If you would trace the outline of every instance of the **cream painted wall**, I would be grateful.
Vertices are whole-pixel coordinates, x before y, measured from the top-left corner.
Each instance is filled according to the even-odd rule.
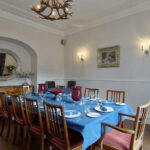
[[[116,21],[99,26],[89,30],[84,31],[65,37],[67,41],[67,44],[65,48],[65,80],[73,79],[77,80],[77,84],[83,87],[93,87],[100,88],[100,92],[101,97],[105,98],[107,88],[108,89],[112,89],[125,90],[126,94],[126,101],[133,109],[135,113],[137,106],[145,103],[150,97],[150,56],[145,56],[140,50],[139,43],[141,39],[150,38],[150,10],[138,14],[126,17]],[[110,68],[97,68],[97,49],[105,47],[113,46],[115,45],[120,45],[120,67]],[[77,56],[78,53],[85,54],[85,61],[82,63]]]
[[[44,82],[47,80],[55,80],[59,83],[63,83],[64,75],[64,48],[60,43],[62,37],[57,35],[45,32],[46,31],[39,30],[30,26],[25,25],[18,23],[2,18],[0,18],[0,36],[5,37],[13,38],[25,43],[31,47],[35,52],[37,55],[37,82],[39,83]],[[26,61],[26,65],[24,61],[24,66],[28,66],[27,64],[31,62],[28,61],[28,56],[22,51],[18,49],[18,55],[21,55],[21,58],[25,61]],[[8,82],[0,82],[0,86],[1,85],[20,84],[23,81],[19,82],[18,80],[13,79]],[[10,45],[10,49],[15,49],[14,45]],[[5,47],[2,45],[0,45],[0,49],[1,48]],[[8,44],[5,46],[8,47]],[[30,58],[33,59],[35,58]]]

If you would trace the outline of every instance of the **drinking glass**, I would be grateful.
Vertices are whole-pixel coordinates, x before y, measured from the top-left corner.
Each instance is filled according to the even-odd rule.
[[[93,99],[94,99],[95,96],[94,91],[91,91],[90,94],[90,98]]]
[[[86,114],[90,112],[90,107],[85,105],[84,106],[84,113]]]
[[[41,99],[40,101],[42,104],[44,99],[44,95],[43,91],[39,93],[40,99]]]

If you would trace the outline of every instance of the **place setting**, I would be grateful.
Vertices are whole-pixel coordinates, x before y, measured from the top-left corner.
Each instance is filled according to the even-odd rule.
[[[94,109],[99,112],[105,113],[106,111],[106,113],[109,112],[113,112],[114,110],[114,108],[109,106],[105,106],[101,104],[96,106],[95,105]]]
[[[81,112],[77,110],[73,110],[69,109],[71,110],[64,110],[65,119],[66,118],[75,118],[81,116]],[[61,116],[61,112],[59,112],[60,117]],[[59,109],[58,111],[60,111]]]

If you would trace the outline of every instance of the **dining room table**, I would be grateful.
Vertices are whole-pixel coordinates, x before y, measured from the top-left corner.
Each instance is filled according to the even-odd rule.
[[[67,127],[72,129],[78,132],[82,135],[83,139],[83,141],[82,150],[86,150],[89,146],[93,144],[103,135],[103,131],[102,122],[104,122],[109,123],[113,125],[117,125],[118,124],[120,120],[119,113],[133,114],[132,110],[129,105],[128,105],[124,103],[117,103],[117,104],[110,100],[99,100],[101,99],[95,100],[85,97],[84,97],[79,101],[77,102],[72,99],[70,94],[60,94],[58,98],[55,99],[57,100],[52,99],[47,93],[42,96],[42,97],[38,94],[26,95],[26,97],[35,99],[39,100],[39,103],[41,112],[43,119],[45,116],[43,102],[44,101],[46,101],[52,104],[61,105],[64,107],[65,117],[67,123]],[[100,109],[101,105],[102,106],[106,108],[106,110]],[[108,126],[107,131],[111,130]],[[123,117],[123,120],[127,118],[128,117]]]

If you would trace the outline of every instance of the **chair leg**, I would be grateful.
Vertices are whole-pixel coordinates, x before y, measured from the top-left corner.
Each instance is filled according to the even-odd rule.
[[[18,126],[16,122],[14,124],[14,135],[13,139],[13,143],[14,145],[16,140],[17,134],[17,126]]]
[[[41,139],[41,149],[39,150],[44,150],[44,134],[42,134],[41,137],[40,141]]]
[[[7,140],[10,132],[10,119],[8,117],[7,122],[8,120],[8,126],[6,134],[6,138]]]
[[[143,150],[143,146],[142,144],[139,150]]]
[[[22,146],[23,144],[23,150],[25,149],[25,146],[27,138],[27,126],[24,126],[23,131],[23,141]]]
[[[90,146],[90,150],[95,150],[95,145],[94,144]]]
[[[27,138],[28,139],[27,142],[27,150],[30,150],[31,140],[31,134],[29,132]]]
[[[4,125],[5,121],[3,117],[1,120],[1,127],[0,132],[0,136],[2,136],[4,128]]]

